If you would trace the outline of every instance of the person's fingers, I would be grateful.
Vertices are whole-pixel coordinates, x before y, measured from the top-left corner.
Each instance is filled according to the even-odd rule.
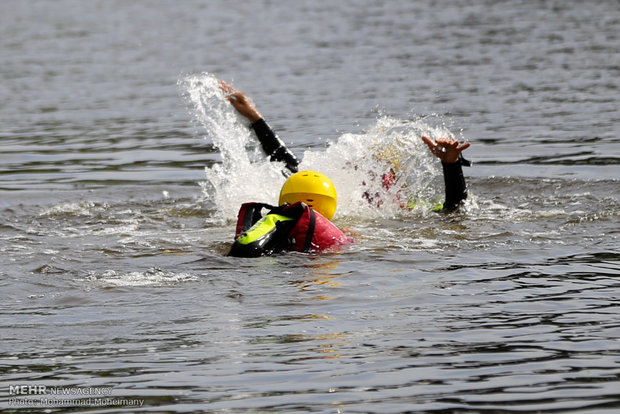
[[[465,142],[457,147],[458,150],[461,151],[462,151],[470,147],[471,143],[469,142]]]
[[[223,80],[219,82],[219,87],[225,94],[230,95],[240,94],[240,92]]]
[[[437,143],[442,146],[449,147],[449,146],[453,146],[455,143],[458,144],[458,141],[452,139],[447,137],[442,137],[438,139],[437,138]]]
[[[430,138],[426,136],[422,136],[421,138],[426,145],[432,150],[437,146],[435,142]]]
[[[230,89],[228,90],[235,89],[232,86],[225,81],[223,80],[222,79],[219,83],[220,86],[226,89]]]
[[[222,81],[219,82],[219,88],[223,91],[227,93],[230,91],[231,87],[229,84],[222,80]]]

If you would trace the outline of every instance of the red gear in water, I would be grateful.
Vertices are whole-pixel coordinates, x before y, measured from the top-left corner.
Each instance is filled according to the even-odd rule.
[[[285,250],[305,252],[320,251],[350,243],[352,240],[326,218],[302,202],[275,207],[260,203],[246,203],[241,206],[238,217],[235,240],[229,253],[230,256],[245,257],[255,257],[277,253]],[[261,213],[263,208],[269,209],[269,213],[263,217]]]

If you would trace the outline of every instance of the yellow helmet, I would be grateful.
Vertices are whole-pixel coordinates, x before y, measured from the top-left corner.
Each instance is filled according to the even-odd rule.
[[[287,179],[282,188],[280,193],[279,200],[280,205],[287,203],[303,202],[329,220],[334,216],[337,204],[337,196],[335,188],[331,180],[325,175],[315,171],[301,171],[292,175]]]

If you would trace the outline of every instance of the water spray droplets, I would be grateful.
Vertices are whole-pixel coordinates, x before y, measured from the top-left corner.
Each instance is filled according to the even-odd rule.
[[[360,133],[345,133],[323,151],[311,150],[305,151],[300,168],[320,171],[331,178],[338,192],[338,207],[335,218],[344,217],[381,217],[406,214],[421,204],[424,208],[442,200],[443,188],[440,164],[430,153],[421,140],[422,134],[436,139],[443,136],[454,136],[440,117],[434,115],[407,121],[380,114],[374,125]],[[282,173],[283,165],[270,162],[260,151],[246,120],[235,112],[219,88],[217,77],[204,73],[186,77],[178,83],[187,90],[187,96],[193,107],[193,115],[206,131],[206,136],[220,151],[223,161],[205,169],[206,180],[202,185],[205,199],[214,204],[217,213],[211,220],[234,220],[241,203],[252,201],[276,204],[280,188],[284,181]]]

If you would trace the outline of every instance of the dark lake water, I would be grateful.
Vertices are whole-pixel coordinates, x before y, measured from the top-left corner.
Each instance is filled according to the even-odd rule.
[[[0,2],[0,409],[4,412],[144,412],[509,413],[620,412],[620,99],[620,4],[616,1],[385,1],[147,1],[9,0]],[[256,259],[228,258],[238,206],[245,201],[275,202],[284,177],[258,152],[254,138],[217,91],[216,79],[225,79],[250,95],[262,113],[307,167],[328,173],[339,192],[339,205],[333,222],[354,232],[357,242],[340,251],[319,255],[294,253]],[[463,212],[447,215],[427,211],[444,192],[440,167],[420,142],[421,134],[451,135],[473,143],[464,155],[475,164],[465,170],[471,195]],[[362,182],[387,164],[398,165],[401,191],[418,202],[413,210],[403,210],[390,193],[379,208],[364,203]]]

